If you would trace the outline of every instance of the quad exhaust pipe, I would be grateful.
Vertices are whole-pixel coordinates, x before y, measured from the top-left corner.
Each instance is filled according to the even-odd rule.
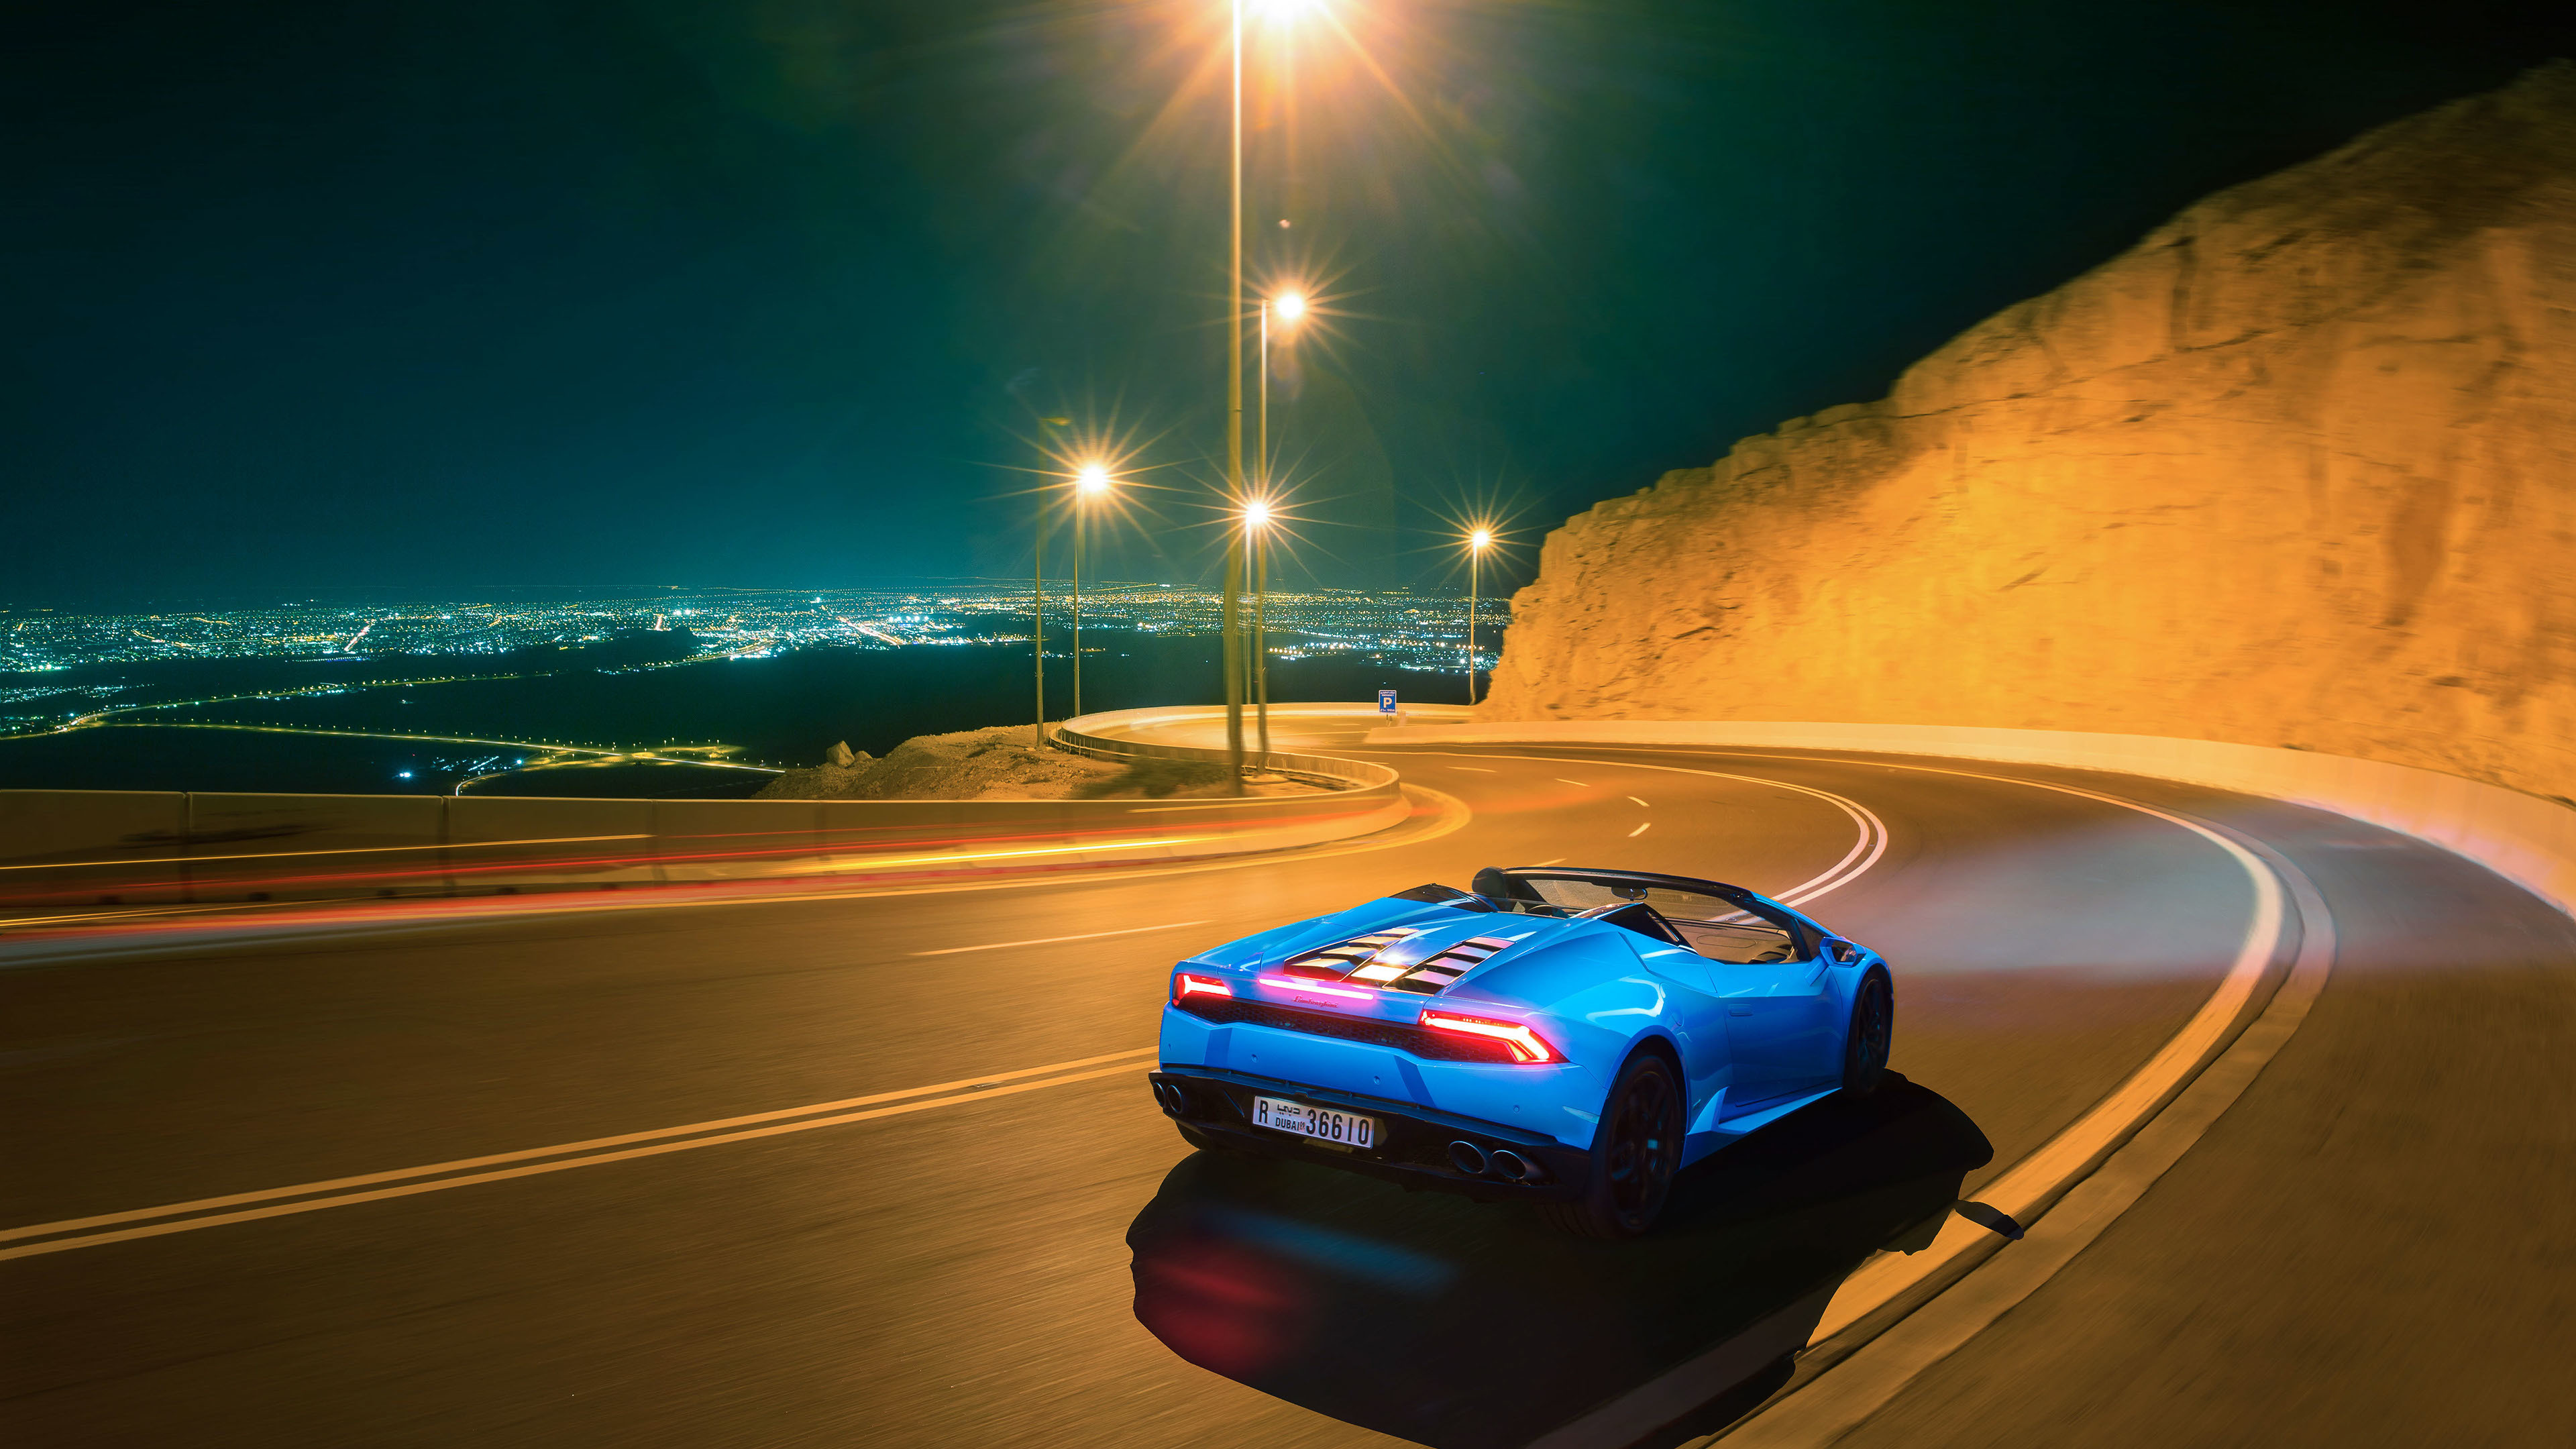
[[[1547,1174],[1541,1166],[1508,1149],[1497,1149],[1489,1153],[1474,1143],[1462,1139],[1450,1143],[1448,1150],[1451,1163],[1461,1174],[1469,1176],[1496,1176],[1513,1183],[1535,1183],[1546,1180]]]

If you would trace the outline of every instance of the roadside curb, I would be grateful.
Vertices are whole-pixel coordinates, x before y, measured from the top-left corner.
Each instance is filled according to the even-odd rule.
[[[2092,799],[2158,818],[2203,837],[2232,856],[2255,888],[2255,910],[2236,961],[2192,1019],[2104,1099],[1981,1189],[1980,1214],[1946,1214],[1929,1242],[1909,1251],[1883,1251],[1817,1292],[1822,1310],[1762,1362],[1795,1355],[1788,1380],[1745,1418],[1696,1445],[1743,1430],[1831,1369],[1970,1283],[2012,1242],[2029,1241],[2031,1229],[2155,1129],[2277,1007],[2285,981],[2298,981],[2316,951],[2325,953],[2294,1016],[2261,1053],[2264,1061],[2295,1028],[2331,960],[2332,930],[2321,897],[2286,858],[2240,832],[2140,802],[2068,784],[1889,761],[1890,768],[1959,775]],[[1676,1409],[1713,1401],[1744,1378],[1745,1343],[1731,1339],[1540,1439],[1540,1449],[1625,1449],[1682,1416]],[[1866,1416],[1921,1369],[1918,1364],[1875,1399],[1843,1393],[1841,1379],[1814,1401]],[[1821,1444],[1840,1434],[1847,1424],[1820,1437],[1792,1431],[1782,1419],[1776,1444]],[[2170,1151],[2176,1159],[2242,1088],[2241,1083]],[[2034,1258],[2063,1236],[2051,1230],[2007,1262]],[[2135,1198],[2134,1192],[2092,1225],[2094,1235]],[[1992,1319],[1991,1313],[1957,1335],[1955,1347]]]
[[[1715,1434],[1687,1441],[1685,1449],[1702,1449],[1721,1440],[1750,1449],[1814,1449],[1840,1439],[1883,1409],[1909,1384],[2044,1286],[2150,1190],[2236,1102],[2299,1028],[2332,973],[2336,936],[2321,893],[2305,874],[2268,846],[2248,841],[2289,889],[2300,927],[2298,950],[2262,1008],[2113,1153],[2066,1185],[2014,1245],[1995,1235],[1977,1261],[1949,1274],[1903,1310],[1866,1319],[1804,1348],[1788,1381],[1742,1419]]]

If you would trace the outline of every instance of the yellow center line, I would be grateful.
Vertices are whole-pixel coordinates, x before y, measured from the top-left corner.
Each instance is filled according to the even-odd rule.
[[[224,1196],[1,1230],[0,1242],[322,1193],[538,1158],[561,1157],[655,1140],[827,1113],[912,1097],[926,1097],[1115,1062],[1123,1065],[1036,1084],[1049,1085],[1134,1069],[1134,1058],[1152,1055],[1156,1049],[1149,1047],[907,1089],[645,1131]],[[1026,1087],[972,1091],[906,1107],[830,1117],[752,1133],[698,1138],[673,1145],[667,1150],[857,1120],[894,1111],[983,1098]],[[471,1178],[450,1178],[412,1190],[496,1179],[490,1174]],[[644,1154],[632,1152],[601,1157],[585,1157],[539,1170]],[[244,1214],[212,1219],[194,1219],[178,1226],[199,1226],[218,1221],[242,1221]],[[365,1195],[330,1199],[320,1205],[370,1199]],[[27,1249],[0,1250],[0,1258],[26,1255]],[[116,1240],[111,1236],[75,1240],[81,1242]]]
[[[804,1131],[1032,1091],[1132,1072],[1137,1064],[1131,1063],[953,1096],[934,1098],[714,1136],[686,1139],[463,1176],[295,1202],[0,1249],[0,1260],[17,1258],[407,1196]]]

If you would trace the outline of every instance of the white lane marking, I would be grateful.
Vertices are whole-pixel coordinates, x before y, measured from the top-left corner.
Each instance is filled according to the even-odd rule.
[[[1651,808],[1648,802],[1636,796],[1631,795],[1626,797],[1639,806]]]
[[[1564,777],[1554,777],[1561,783],[1565,783],[1583,788],[1589,788],[1588,783],[1586,782],[1572,780]]]
[[[1628,838],[1634,838],[1646,832],[1651,827],[1651,822],[1640,824],[1628,834]]]
[[[1533,868],[1541,868],[1561,864],[1568,858],[1559,857],[1547,861],[1539,862]]]
[[[2192,1147],[2238,1099],[2303,1022],[2331,972],[2337,947],[2331,917],[2315,884],[2293,865],[2276,860],[2275,873],[2285,874],[2303,930],[2300,952],[2289,974],[2259,1017],[2130,1139],[2035,1222],[2023,1221],[2027,1236],[1957,1286],[1969,1291],[1946,1292],[1828,1367],[1832,1377],[1784,1396],[1731,1434],[1752,1449],[1824,1445],[1837,1440],[1890,1401],[1903,1387],[2034,1293],[2094,1241]],[[1955,1218],[1942,1231],[1980,1237],[1988,1230]]]
[[[2279,876],[2235,841],[2197,823],[2135,801],[2066,785],[1931,766],[1799,756],[1824,763],[1862,764],[2025,786],[2095,800],[2175,824],[2220,846],[2250,878],[2256,900],[2237,956],[2213,993],[2172,1040],[2092,1110],[1981,1190],[1979,1199],[2028,1227],[2039,1221],[2072,1181],[2130,1137],[2152,1131],[2169,1096],[2178,1102],[2199,1074],[2194,1070],[2221,1040],[2265,974],[2286,926]],[[1805,1341],[1811,1348],[1870,1315],[1972,1252],[1994,1252],[1992,1233],[1955,1217],[1945,1224],[1930,1247],[1915,1254],[1879,1253],[1839,1284]],[[1634,1441],[1631,1420],[1672,1393],[1701,1363],[1695,1359],[1539,1440],[1533,1449],[1570,1449]],[[1823,1446],[1845,1430],[1783,1438],[1781,1442]],[[2313,907],[2330,930],[2320,897]],[[2280,1034],[2282,1041],[2298,1022],[2294,1015]],[[2271,1018],[2269,1008],[2246,1033]],[[1746,1431],[1757,1419],[1723,1437]],[[1724,1345],[1702,1359],[1723,1355]]]
[[[2243,870],[2254,893],[2254,906],[2234,962],[2198,1011],[2154,1056],[2086,1114],[1981,1190],[1980,1200],[2028,1225],[2061,1188],[2153,1114],[2221,1040],[2259,985],[2287,923],[2280,878],[2238,842],[2196,822],[2135,801],[2072,786],[1938,767],[1890,764],[1886,767],[2031,787],[2079,797],[2134,811],[2182,828],[2218,846]],[[1810,1339],[1820,1342],[1922,1279],[1955,1254],[1939,1244],[1914,1255],[1883,1255],[1847,1279]],[[1958,1240],[1978,1241],[1963,1231]]]
[[[909,953],[916,957],[928,957],[996,949],[1002,949],[1172,930],[1208,924],[1203,919],[1183,922],[1026,940],[955,947]]]
[[[0,1242],[316,1194],[540,1158],[563,1157],[660,1139],[830,1113],[908,1098],[936,1096],[937,1100],[858,1114],[829,1116],[746,1134],[696,1138],[654,1150],[674,1150],[849,1121],[954,1102],[975,1100],[1028,1087],[969,1090],[1114,1062],[1120,1065],[1031,1084],[1040,1087],[1133,1069],[1136,1058],[1154,1055],[1157,1048],[1147,1047],[1048,1065],[833,1101],[581,1141],[119,1212],[0,1230]],[[0,1259],[118,1238],[116,1234],[0,1251]],[[525,1171],[541,1171],[646,1154],[633,1152],[580,1158]],[[296,1211],[400,1193],[377,1193],[298,1204],[279,1211]],[[422,1191],[497,1178],[487,1174],[470,1178],[448,1178],[402,1191]],[[152,1231],[169,1231],[244,1218],[237,1214],[219,1218],[198,1218]]]
[[[1802,794],[1828,802],[1844,812],[1859,829],[1859,839],[1846,855],[1823,873],[1773,896],[1777,901],[1795,906],[1840,888],[1873,867],[1887,849],[1888,837],[1883,821],[1856,801],[1824,790],[1777,779],[1624,760],[1513,755],[1480,752],[1476,757],[1561,763],[1581,763],[1621,769],[1638,769],[1732,780]],[[1406,753],[1443,755],[1457,752],[1424,750]]]
[[[1482,773],[1498,773],[1491,769],[1475,767],[1449,766],[1454,770]]]

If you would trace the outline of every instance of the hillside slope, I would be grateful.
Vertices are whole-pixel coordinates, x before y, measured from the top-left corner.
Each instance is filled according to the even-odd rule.
[[[2121,256],[2043,297],[2004,310],[1909,369],[1884,401],[1830,408],[1572,519],[1545,542],[1539,577],[1515,599],[1511,641],[1481,719],[1623,717],[1893,722],[2131,732],[2297,747],[2420,765],[2565,798],[2576,789],[2576,66],[2561,60],[2507,86],[2382,128],[2322,158],[2200,201]]]

